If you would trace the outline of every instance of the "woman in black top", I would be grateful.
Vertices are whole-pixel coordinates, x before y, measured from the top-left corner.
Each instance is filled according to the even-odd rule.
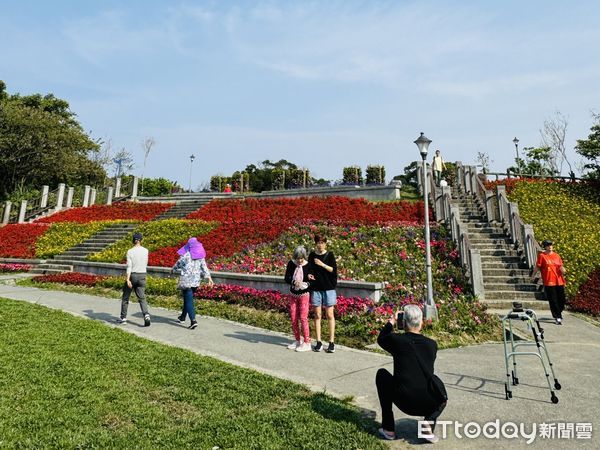
[[[422,323],[422,311],[417,305],[407,305],[404,309],[403,326],[406,332],[401,334],[392,332],[396,321],[395,314],[382,329],[378,338],[378,344],[385,350],[392,354],[394,362],[394,375],[390,374],[386,369],[379,369],[376,376],[376,382],[382,413],[382,427],[378,433],[386,439],[395,439],[395,425],[392,407],[393,403],[405,414],[416,416],[424,416],[426,421],[434,423],[445,407],[447,403],[440,404],[433,398],[428,389],[428,377],[421,366],[422,363],[429,373],[433,375],[437,349],[437,343],[433,340],[420,334]],[[434,424],[429,431],[425,426],[425,430],[429,436],[424,438],[431,442],[438,441],[432,432]],[[418,352],[421,363],[419,363],[416,352]]]
[[[309,254],[308,259],[311,275],[311,280],[314,280],[311,286],[311,303],[314,308],[315,316],[314,320],[317,340],[316,346],[312,349],[317,352],[322,351],[321,332],[321,327],[322,307],[325,307],[329,328],[329,347],[325,350],[329,353],[335,353],[335,325],[334,308],[337,298],[335,289],[337,285],[337,266],[335,257],[333,252],[327,250],[327,237],[320,235],[315,235],[314,240],[316,249]]]

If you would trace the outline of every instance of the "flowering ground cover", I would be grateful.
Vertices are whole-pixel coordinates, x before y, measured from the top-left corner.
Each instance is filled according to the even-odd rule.
[[[421,202],[394,201],[390,202],[370,202],[363,199],[352,199],[345,197],[335,196],[331,197],[311,197],[276,199],[215,200],[187,216],[190,219],[212,220],[222,222],[258,222],[267,221],[292,223],[302,219],[324,221],[331,223],[358,224],[373,224],[393,221],[398,222],[415,223],[423,221],[423,206]]]
[[[131,222],[152,220],[158,215],[172,207],[174,203],[148,203],[126,202],[120,202],[110,205],[93,205],[89,207],[72,208],[37,220],[38,223],[71,222],[80,223],[86,223],[96,221],[125,220]]]
[[[0,273],[7,273],[24,272],[28,272],[32,267],[31,265],[25,264],[8,264],[0,263]]]
[[[220,225],[203,236],[199,236],[210,258],[231,256],[248,248],[272,241],[299,221],[312,222],[316,221],[329,224],[362,225],[384,224],[391,221],[406,225],[414,225],[423,221],[423,212],[422,203],[401,201],[375,203],[360,199],[351,199],[344,197],[310,198],[283,199],[214,200],[195,212],[188,215],[187,219],[214,221]],[[154,250],[150,255],[150,265],[169,266],[176,262],[176,246]]]
[[[123,262],[127,251],[131,246],[131,241],[133,232],[141,232],[144,238],[143,245],[150,250],[151,254],[149,264],[156,266],[169,266],[154,256],[154,250],[168,248],[173,254],[170,259],[177,258],[176,252],[190,237],[195,236],[199,237],[204,235],[217,226],[217,224],[196,220],[166,219],[165,220],[147,222],[140,224],[137,228],[122,239],[100,252],[89,256],[88,259],[95,261],[112,262]]]
[[[555,242],[554,248],[561,256],[565,264],[567,284],[566,291],[569,299],[573,299],[582,285],[594,270],[600,266],[597,254],[598,242],[600,242],[600,186],[596,183],[573,183],[569,182],[520,180],[512,182],[508,198],[518,204],[520,214],[524,221],[533,225],[536,238],[540,242],[546,238]]]
[[[67,222],[60,222],[52,223],[43,235],[38,238],[36,242],[36,257],[41,258],[47,258],[57,255],[82,242],[111,224],[116,222],[105,221],[100,222],[77,223]]]
[[[9,224],[0,228],[0,257],[25,258],[34,258],[36,253],[36,242],[39,236],[43,235],[50,226],[47,224]]]
[[[410,226],[391,222],[385,225],[374,226],[360,225],[333,225],[306,223],[294,225],[276,239],[266,244],[246,247],[242,252],[226,257],[217,257],[209,260],[211,268],[218,271],[282,275],[294,249],[300,244],[310,250],[313,246],[312,237],[317,233],[324,233],[329,239],[328,247],[337,257],[339,279],[384,282],[388,285],[383,296],[385,301],[398,302],[405,298],[421,298],[424,293],[426,280],[424,261],[425,249],[423,231],[420,227]],[[451,298],[463,292],[466,281],[457,263],[458,254],[451,240],[447,239],[445,228],[433,226],[432,231],[432,267],[435,283],[434,287],[440,298]]]

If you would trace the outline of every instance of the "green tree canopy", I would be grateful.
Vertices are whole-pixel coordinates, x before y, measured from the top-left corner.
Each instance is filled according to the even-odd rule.
[[[65,100],[58,99],[51,94],[43,96],[37,94],[26,96],[7,94],[5,82],[0,81],[0,199],[6,198],[8,194],[18,187],[30,187],[37,188],[45,184],[55,187],[58,183],[98,185],[104,181],[106,174],[101,165],[91,160],[89,156],[98,151],[98,145],[85,133]]]
[[[577,153],[590,161],[584,164],[584,168],[589,171],[584,175],[588,178],[596,180],[600,180],[600,114],[594,114],[595,124],[590,128],[591,133],[589,134],[588,139],[582,140],[577,140],[577,144],[575,148]]]

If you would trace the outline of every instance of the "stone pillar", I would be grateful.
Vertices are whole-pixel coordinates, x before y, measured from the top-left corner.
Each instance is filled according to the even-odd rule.
[[[469,249],[470,257],[470,263],[471,279],[473,288],[473,292],[475,296],[477,296],[479,300],[485,300],[482,266],[480,251],[477,249]]]
[[[25,219],[26,210],[27,206],[27,200],[22,200],[21,203],[18,218],[18,223],[24,223]]]
[[[423,166],[424,162],[422,161],[418,161],[417,164],[417,178],[418,190],[421,196],[422,194],[423,196]]]
[[[6,201],[5,204],[3,217],[2,222],[3,225],[9,224],[8,223],[10,219],[10,214],[12,203],[11,201]]]
[[[96,200],[96,194],[97,192],[95,188],[92,188],[90,191],[90,195],[89,206],[91,206],[95,204]]]
[[[117,177],[116,180],[114,194],[115,197],[120,197],[121,195],[121,185],[122,181],[121,177]]]
[[[133,177],[132,184],[132,189],[131,198],[133,199],[137,198],[138,192],[138,184],[139,180],[138,177]]]
[[[63,208],[63,204],[65,191],[65,185],[64,183],[60,183],[58,187],[58,191],[56,205],[55,210],[58,211],[62,209]]]
[[[485,207],[487,219],[488,224],[496,221],[495,212],[493,206],[494,197],[494,193],[490,190],[485,190]]]
[[[89,185],[85,185],[84,190],[83,200],[82,207],[87,207],[89,206],[90,194],[91,187]]]
[[[44,185],[43,187],[42,185],[42,193],[40,207],[43,208],[47,207],[48,201],[49,191],[49,187],[48,185]]]
[[[107,205],[111,205],[112,204],[113,196],[113,187],[111,186],[110,185],[107,189],[107,198],[106,203]]]
[[[70,187],[68,188],[67,197],[66,208],[71,208],[72,206],[73,199],[74,193],[74,187]]]
[[[518,241],[518,235],[517,224],[515,223],[514,216],[519,213],[518,205],[512,202],[508,202],[508,212],[509,228],[511,236],[511,242],[514,244],[520,244]]]
[[[449,224],[450,216],[450,205],[446,202],[446,198],[451,198],[451,187],[449,186],[443,186],[441,189],[442,194],[442,198],[443,220],[447,221],[445,222]]]

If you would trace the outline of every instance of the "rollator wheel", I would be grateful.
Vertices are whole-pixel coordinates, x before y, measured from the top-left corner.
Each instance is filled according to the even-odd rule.
[[[558,397],[553,393],[552,394],[551,399],[552,403],[557,404],[559,401]]]
[[[514,385],[518,385],[519,383],[519,379],[514,375],[514,371],[511,371],[512,380],[512,384]]]
[[[508,390],[508,385],[509,384],[505,383],[505,399],[508,400],[511,398],[512,398],[512,392]]]
[[[554,386],[556,390],[561,390],[561,384],[557,381],[559,380],[555,380]]]

